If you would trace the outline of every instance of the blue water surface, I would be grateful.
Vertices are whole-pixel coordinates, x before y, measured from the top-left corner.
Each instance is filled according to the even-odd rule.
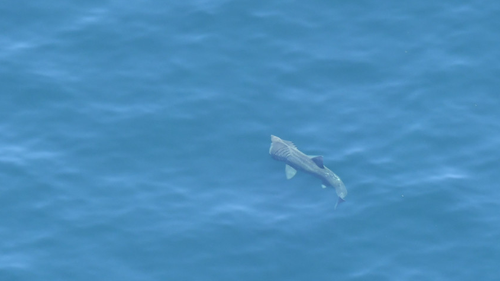
[[[400,1],[265,1],[203,0],[177,1],[7,1],[0,3],[0,191],[0,280],[289,280],[498,280],[500,256],[499,160],[500,156],[500,16],[499,1],[424,1],[404,3]],[[333,189],[322,189],[320,180],[300,172],[291,181],[285,179],[284,165],[268,156],[271,134],[293,142],[308,155],[323,155],[325,164],[343,180],[349,193],[345,202],[335,210],[336,195]]]

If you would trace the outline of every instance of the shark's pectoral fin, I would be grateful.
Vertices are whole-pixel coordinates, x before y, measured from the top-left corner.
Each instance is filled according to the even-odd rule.
[[[318,167],[323,168],[324,168],[323,159],[323,157],[321,156],[314,156],[316,157],[312,157],[311,159]]]
[[[327,186],[323,184],[322,185],[321,184],[322,188],[327,188]]]
[[[290,178],[294,177],[297,172],[297,170],[287,164],[285,167],[286,177],[288,179],[292,179]]]

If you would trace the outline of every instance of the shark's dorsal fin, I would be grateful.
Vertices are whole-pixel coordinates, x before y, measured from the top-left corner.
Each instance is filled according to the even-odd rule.
[[[288,179],[292,179],[290,178],[294,177],[297,172],[297,170],[287,164],[285,167],[286,177]]]
[[[323,168],[324,168],[323,160],[323,156],[314,156],[316,157],[312,157],[311,159],[318,167]]]

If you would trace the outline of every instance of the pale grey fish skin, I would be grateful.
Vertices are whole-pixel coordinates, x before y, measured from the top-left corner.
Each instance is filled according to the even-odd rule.
[[[292,142],[284,140],[271,134],[271,145],[269,153],[273,159],[283,162],[297,170],[303,171],[313,175],[322,180],[324,185],[334,187],[339,198],[343,201],[347,195],[347,191],[344,184],[338,176],[325,166],[321,167],[313,161],[311,157],[298,150]]]

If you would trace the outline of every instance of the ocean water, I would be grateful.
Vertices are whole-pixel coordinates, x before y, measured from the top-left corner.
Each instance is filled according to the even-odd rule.
[[[500,35],[500,1],[420,1],[416,3],[359,1],[175,1],[140,1],[0,2],[0,242],[0,280],[398,280],[498,280],[500,276],[500,170]],[[271,133],[294,143],[306,154],[324,156],[325,164],[343,180],[349,193],[345,202],[335,210],[336,195],[332,189],[322,189],[320,180],[302,173],[286,181],[283,164],[268,156]]]

